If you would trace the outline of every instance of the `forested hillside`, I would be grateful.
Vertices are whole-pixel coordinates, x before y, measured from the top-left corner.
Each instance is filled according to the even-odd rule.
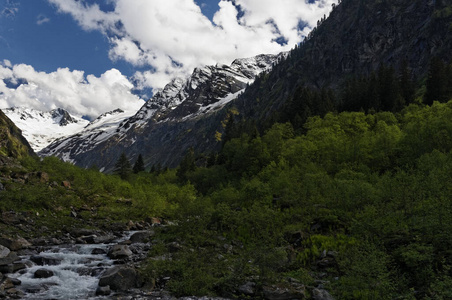
[[[189,152],[177,170],[160,170],[155,166],[151,173],[125,167],[127,176],[103,175],[94,169],[83,170],[49,157],[40,162],[32,158],[25,159],[20,169],[3,166],[1,182],[5,189],[0,192],[2,211],[28,212],[37,226],[46,226],[39,234],[56,235],[76,226],[106,228],[132,220],[136,222],[157,216],[170,222],[159,230],[142,273],[146,282],[155,282],[156,287],[164,287],[176,295],[216,295],[271,299],[270,294],[278,290],[295,297],[311,298],[315,294],[328,292],[337,299],[447,299],[452,297],[450,235],[452,220],[451,191],[452,171],[452,101],[444,103],[435,102],[430,106],[411,104],[398,113],[386,112],[371,113],[357,112],[329,113],[322,117],[310,117],[304,126],[304,133],[297,133],[290,123],[277,123],[263,134],[244,135],[228,140],[220,153],[201,160],[193,151]],[[17,227],[2,226],[4,232],[15,232],[26,236],[31,234],[26,225]],[[78,213],[77,219],[70,217],[72,211]],[[196,165],[201,161],[207,162],[205,166]],[[55,182],[69,182],[61,186]]]

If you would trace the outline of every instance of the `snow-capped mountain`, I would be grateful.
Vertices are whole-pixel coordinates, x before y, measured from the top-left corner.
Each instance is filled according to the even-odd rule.
[[[36,153],[57,139],[69,136],[82,130],[89,122],[89,121],[76,117],[72,116],[66,111],[60,108],[45,112],[33,109],[20,107],[15,107],[13,108],[3,109],[3,111],[9,119],[13,121],[17,127],[21,129],[23,135]]]
[[[128,120],[124,126],[130,126],[134,125],[139,126],[152,118],[159,121],[164,121],[169,119],[178,120],[196,117],[202,114],[220,109],[226,104],[234,99],[262,72],[271,70],[273,65],[280,60],[286,57],[288,53],[282,53],[278,55],[259,55],[255,57],[242,59],[237,59],[229,66],[225,65],[207,66],[200,68],[196,68],[190,77],[185,79],[179,78],[173,79],[163,90],[158,92],[138,111],[136,115]]]
[[[288,53],[282,53],[278,55],[261,55],[251,58],[235,60],[230,66],[225,65],[207,66],[195,69],[190,77],[184,79],[178,78],[171,81],[165,88],[158,92],[137,112],[133,115],[121,114],[115,114],[115,119],[105,123],[106,127],[94,127],[96,120],[82,131],[70,137],[58,140],[42,150],[39,154],[43,156],[54,155],[83,167],[89,167],[93,165],[104,167],[108,170],[113,166],[122,151],[133,156],[141,152],[148,165],[162,160],[161,153],[153,153],[157,151],[161,152],[161,147],[167,140],[171,131],[168,126],[186,127],[188,123],[196,122],[204,117],[218,111],[231,101],[237,98],[256,77],[260,73],[271,70],[273,65],[286,57]],[[164,158],[165,162],[169,164],[177,160],[181,153],[175,156],[166,151],[163,156],[172,156]]]
[[[72,157],[76,156],[81,153],[96,146],[98,144],[107,140],[118,133],[121,123],[128,119],[136,113],[135,111],[126,112],[120,109],[116,109],[116,110],[109,112],[103,114],[91,122],[78,132],[68,137],[67,136],[57,140],[40,152],[38,154],[42,156],[57,156],[63,159],[64,161],[73,162]]]

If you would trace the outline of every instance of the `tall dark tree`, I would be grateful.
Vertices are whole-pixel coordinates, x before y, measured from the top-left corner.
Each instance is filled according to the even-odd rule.
[[[403,60],[400,68],[399,75],[399,81],[400,91],[401,95],[404,100],[404,104],[407,105],[414,102],[415,94],[415,85],[410,71],[408,67],[408,62],[405,60]]]
[[[426,85],[426,92],[424,96],[424,103],[428,105],[432,105],[434,101],[438,101],[442,102],[447,101],[447,78],[446,67],[443,61],[439,57],[435,57],[431,60]]]
[[[128,179],[132,171],[132,167],[125,153],[123,152],[115,165],[114,174],[119,175],[121,179],[126,180]]]
[[[136,174],[140,172],[141,172],[145,171],[145,167],[143,158],[141,154],[140,153],[133,167],[133,172]]]
[[[195,162],[195,157],[194,150],[191,146],[183,159],[180,163],[178,168],[176,172],[177,177],[184,183],[187,179],[187,173],[190,172],[195,171],[196,167]]]
[[[400,95],[398,89],[398,83],[396,79],[395,72],[394,68],[392,66],[388,67],[383,65],[381,65],[378,71],[379,91],[381,110],[386,111],[395,111],[399,108],[400,104]]]

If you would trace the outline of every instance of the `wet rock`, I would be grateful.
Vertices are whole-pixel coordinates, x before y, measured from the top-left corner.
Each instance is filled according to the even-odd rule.
[[[0,259],[2,259],[6,257],[10,254],[11,250],[6,247],[2,245],[0,245]]]
[[[79,228],[75,228],[69,231],[70,235],[74,237],[78,237],[89,236],[98,234],[98,232],[97,231],[92,229]]]
[[[131,288],[138,287],[138,277],[137,273],[135,269],[129,267],[119,266],[114,266],[106,271],[101,277],[99,281],[99,286],[102,287],[109,286],[111,290],[118,291],[125,291]]]
[[[128,258],[133,254],[132,252],[127,245],[114,245],[108,252],[107,256],[112,259],[121,259]]]
[[[7,293],[8,298],[12,298],[19,299],[25,296],[23,292],[15,288],[11,288],[11,289],[6,290],[6,295]]]
[[[95,240],[95,244],[104,244],[109,243],[116,239],[115,235],[107,234],[105,235],[101,235],[96,237]]]
[[[151,235],[149,231],[140,231],[135,233],[130,237],[130,241],[133,243],[145,243],[149,242],[150,238],[150,234]]]
[[[0,258],[0,266],[8,265],[11,264],[16,261],[21,259],[17,256],[16,252],[10,252],[5,256]]]
[[[111,291],[110,286],[106,285],[108,286],[99,286],[96,291],[96,295],[99,296],[106,296],[110,295]]]
[[[127,224],[127,226],[126,224],[128,230],[136,230],[136,226],[134,222],[130,220]]]
[[[42,268],[35,271],[34,276],[36,278],[48,278],[54,276],[54,275],[53,271],[46,269]]]
[[[10,237],[0,237],[0,245],[4,246],[8,248],[13,251],[29,248],[33,245],[25,239],[19,236],[19,237],[14,238]]]
[[[10,278],[6,278],[0,285],[0,291],[4,291],[15,287],[15,286],[11,279]]]
[[[38,255],[32,255],[30,258],[31,261],[40,266],[48,265],[52,266],[53,265],[59,265],[61,262],[61,260],[56,258],[50,258]]]
[[[91,253],[91,254],[96,255],[98,255],[107,254],[106,250],[105,250],[101,248],[94,248]]]
[[[22,282],[18,279],[16,278],[7,278],[10,279],[10,280],[14,286],[21,285]]]
[[[331,294],[330,295],[328,291],[321,289],[314,288],[312,292],[312,299],[315,300],[334,300],[334,299]]]
[[[84,236],[80,237],[79,239],[83,241],[83,243],[90,244],[96,244],[97,242],[97,235],[93,234],[94,235]]]
[[[16,262],[11,264],[5,265],[0,265],[0,272],[5,273],[14,273],[18,271],[26,269],[27,267],[24,263],[18,262]]]

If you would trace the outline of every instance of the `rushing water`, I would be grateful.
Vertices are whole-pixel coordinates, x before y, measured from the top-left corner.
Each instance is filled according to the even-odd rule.
[[[9,276],[20,280],[21,284],[15,287],[25,293],[24,299],[100,299],[103,297],[96,297],[95,294],[101,274],[113,264],[113,261],[104,254],[92,254],[95,249],[100,252],[107,253],[109,248],[114,244],[93,244],[87,245],[78,244],[76,245],[69,245],[53,246],[38,254],[38,256],[44,260],[44,265],[38,265],[30,261],[30,256],[24,256],[20,258],[30,267]],[[35,272],[39,269],[45,269],[53,272],[54,275],[48,278],[35,278]]]

